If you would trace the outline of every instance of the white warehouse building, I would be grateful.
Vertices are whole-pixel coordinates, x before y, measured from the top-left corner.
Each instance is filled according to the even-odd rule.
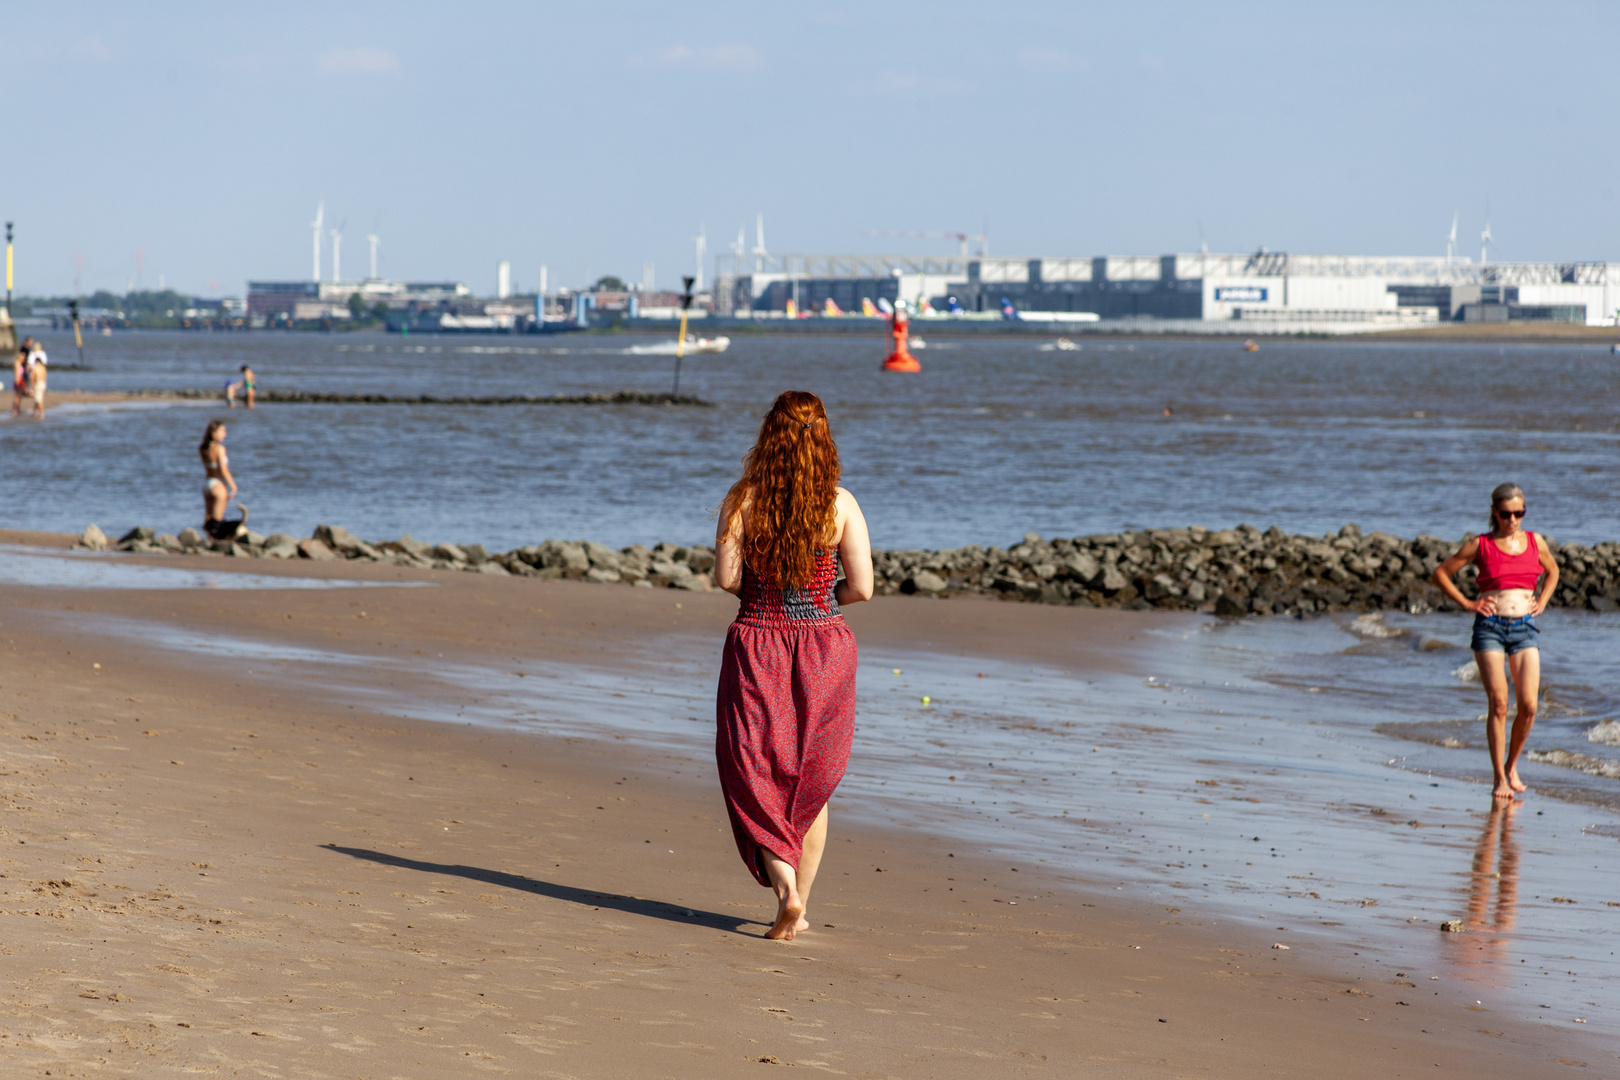
[[[715,295],[719,314],[745,316],[785,311],[790,300],[802,311],[822,311],[829,299],[842,312],[861,311],[861,300],[906,300],[939,312],[996,314],[1008,306],[1055,322],[1072,313],[1076,320],[1201,323],[1209,330],[1338,331],[1381,329],[1449,322],[1545,321],[1614,326],[1620,311],[1620,263],[1473,263],[1465,258],[1293,255],[1261,251],[1253,254],[1194,253],[1159,256],[1106,256],[1082,258],[734,255],[717,258]]]

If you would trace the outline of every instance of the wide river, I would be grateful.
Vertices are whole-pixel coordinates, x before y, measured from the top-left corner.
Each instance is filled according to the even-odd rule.
[[[1369,341],[1267,343],[1254,355],[1232,342],[1087,342],[1075,353],[1040,340],[930,341],[919,377],[880,374],[881,340],[742,337],[726,355],[687,358],[681,385],[714,407],[269,406],[231,413],[230,456],[257,529],[307,535],[317,522],[340,524],[365,537],[473,541],[502,549],[556,536],[624,544],[701,541],[772,396],[786,387],[809,388],[826,398],[846,471],[881,547],[938,547],[1166,526],[1252,524],[1322,534],[1354,521],[1367,531],[1459,537],[1484,525],[1489,488],[1511,478],[1528,490],[1529,526],[1563,541],[1620,539],[1615,471],[1619,361],[1603,346],[1418,345]],[[1418,982],[1464,980],[1482,1006],[1592,1033],[1620,1028],[1620,849],[1620,616],[1556,610],[1543,617],[1543,705],[1523,772],[1533,791],[1517,811],[1491,815],[1478,686],[1460,613],[1230,620],[1155,614],[1118,672],[1105,676],[942,656],[862,655],[859,738],[842,804],[855,814],[937,830],[1169,906],[1211,904],[1265,923],[1287,941],[1331,939]],[[443,338],[299,334],[131,334],[90,339],[81,371],[69,337],[47,334],[56,391],[218,387],[245,361],[264,388],[406,395],[521,395],[669,389],[673,358],[632,353],[633,337]],[[46,423],[0,421],[8,526],[76,532],[93,520],[113,535],[137,523],[173,532],[200,517],[198,437],[217,405],[151,404],[54,407]],[[495,667],[439,670],[444,701],[402,700],[388,706],[406,714],[654,741],[701,760],[710,751],[715,642],[676,647],[658,678],[569,668],[512,680]],[[367,701],[377,658],[290,654],[258,641],[191,640],[142,626],[97,626],[194,652],[228,652],[269,673],[290,665]],[[66,584],[195,587],[194,572],[119,570],[116,557],[57,559],[10,551],[0,556],[0,584]],[[1436,930],[1449,917],[1465,920],[1461,937]]]
[[[1366,530],[1458,536],[1483,524],[1488,489],[1508,477],[1528,490],[1532,526],[1562,540],[1620,539],[1620,492],[1608,481],[1620,436],[1615,404],[1620,363],[1605,347],[1429,345],[1302,341],[1245,353],[1236,342],[1098,342],[1074,352],[1042,350],[1038,339],[930,342],[920,378],[881,374],[881,339],[740,337],[725,355],[687,357],[681,385],[716,407],[287,406],[233,414],[230,457],[256,528],[305,535],[325,521],[372,539],[412,535],[507,548],[557,536],[623,544],[701,541],[771,398],[784,388],[809,388],[827,400],[850,488],[863,504],[879,547],[931,547],[1010,543],[1027,531],[1065,537],[1143,527],[1259,525],[1320,534],[1354,521]],[[77,371],[71,335],[45,334],[57,389],[219,388],[241,363],[252,363],[262,388],[434,396],[533,395],[670,388],[673,357],[629,354],[637,339],[606,336],[434,338],[372,335],[128,333],[87,339],[84,371]],[[202,472],[195,448],[207,419],[224,411],[200,405],[132,410],[57,408],[45,426],[0,424],[10,526],[76,532],[93,520],[111,534],[142,523],[173,532],[200,517]]]

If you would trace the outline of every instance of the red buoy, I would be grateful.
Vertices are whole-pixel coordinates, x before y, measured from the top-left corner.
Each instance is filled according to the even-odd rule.
[[[890,329],[893,345],[892,351],[885,359],[882,366],[885,371],[916,373],[922,370],[919,362],[908,350],[907,343],[909,328],[909,320],[904,308],[897,306],[890,322]]]

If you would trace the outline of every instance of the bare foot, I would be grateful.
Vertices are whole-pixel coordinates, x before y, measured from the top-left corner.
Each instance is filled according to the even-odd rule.
[[[1507,778],[1508,784],[1514,792],[1521,793],[1527,791],[1527,785],[1522,782],[1515,766],[1507,772]]]
[[[1515,797],[1515,792],[1511,786],[1504,782],[1499,782],[1493,787],[1492,798],[1496,803],[1512,802]]]
[[[778,915],[774,924],[765,934],[766,939],[792,940],[798,931],[807,928],[808,922],[803,918],[805,909],[797,894],[792,892],[780,902]]]

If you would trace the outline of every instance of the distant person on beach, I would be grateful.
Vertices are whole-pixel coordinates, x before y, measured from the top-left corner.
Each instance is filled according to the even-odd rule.
[[[1471,645],[1488,700],[1487,739],[1494,775],[1493,800],[1510,801],[1527,789],[1515,767],[1535,721],[1539,688],[1539,630],[1533,620],[1547,608],[1559,582],[1559,569],[1545,543],[1535,533],[1522,530],[1521,523],[1526,512],[1524,493],[1517,484],[1503,483],[1491,495],[1491,531],[1483,536],[1466,536],[1458,552],[1435,569],[1435,582],[1456,604],[1475,614]],[[1478,600],[1467,600],[1451,578],[1470,561],[1478,564]],[[1506,728],[1509,671],[1516,691],[1517,708],[1510,735]],[[1537,579],[1544,574],[1542,589],[1536,593]]]
[[[804,914],[827,839],[829,799],[844,774],[851,748],[855,715],[857,646],[839,608],[872,597],[873,575],[867,526],[855,498],[839,484],[841,465],[822,402],[812,393],[788,390],[775,400],[744,463],[743,473],[722,502],[716,544],[716,582],[741,600],[725,642],[718,688],[716,754],[722,788],[739,854],[759,883],[776,891],[779,912],[765,937],[787,940],[810,926]]]
[[[216,419],[209,422],[199,449],[206,473],[206,478],[203,490],[205,505],[205,533],[209,523],[223,521],[229,500],[236,497],[238,489],[230,470],[225,445],[227,431],[224,421]]]
[[[47,373],[48,357],[43,347],[29,338],[29,349],[25,363],[25,379],[29,395],[33,401],[32,418],[43,420],[45,416],[45,399],[47,387]]]
[[[240,367],[240,373],[238,377],[227,382],[225,388],[226,399],[228,408],[234,408],[237,393],[241,392],[244,396],[246,407],[252,410],[255,406],[256,389],[254,375],[250,366],[245,364]]]

